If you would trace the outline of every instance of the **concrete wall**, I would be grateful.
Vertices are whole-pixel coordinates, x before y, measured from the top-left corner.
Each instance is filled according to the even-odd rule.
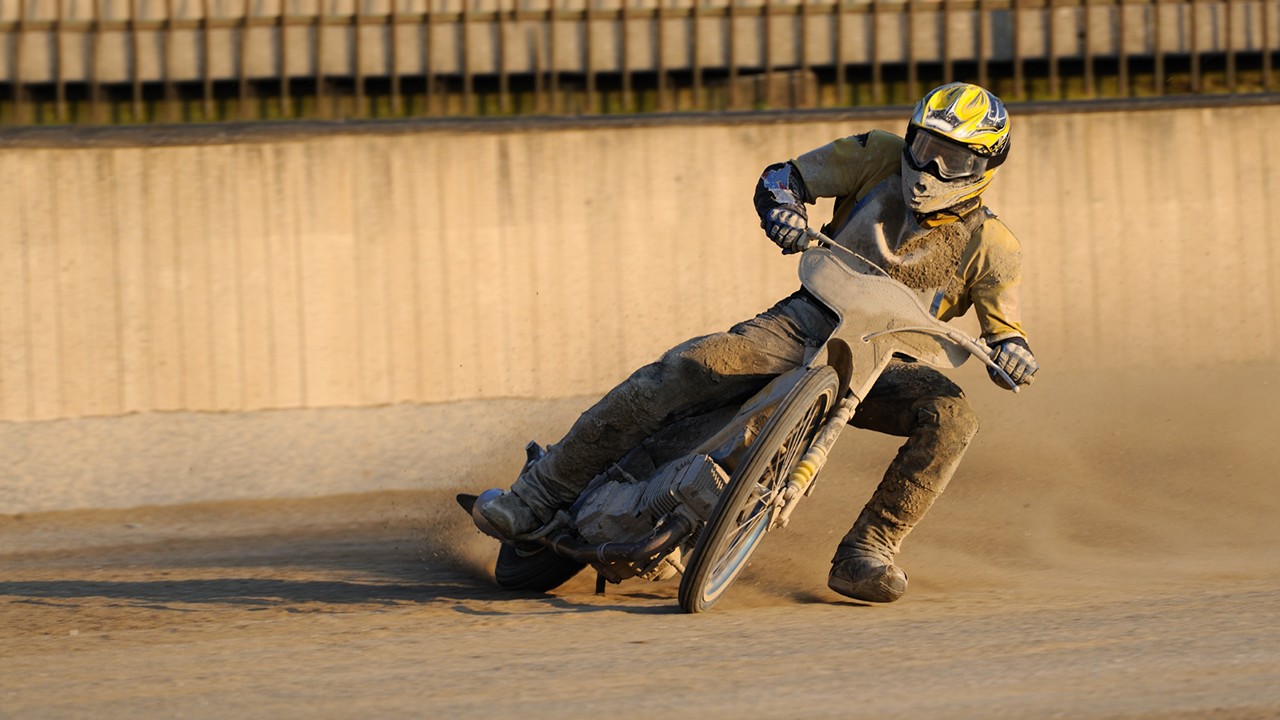
[[[554,398],[598,393],[675,342],[751,315],[795,287],[794,260],[780,257],[760,232],[751,205],[752,188],[763,165],[875,125],[898,130],[902,121],[760,117],[739,122],[530,127],[493,125],[482,131],[426,125],[396,126],[394,131],[265,136],[232,143],[208,135],[186,144],[72,143],[72,147],[36,147],[11,139],[0,153],[0,218],[0,414],[0,419],[22,421],[160,411],[213,411],[364,406],[500,398]],[[1180,366],[1276,359],[1280,352],[1280,146],[1266,134],[1280,123],[1280,105],[1222,106],[1176,109],[1014,114],[1014,153],[989,193],[990,203],[1022,239],[1025,256],[1025,314],[1033,345],[1046,362],[1063,369],[1165,364]]]

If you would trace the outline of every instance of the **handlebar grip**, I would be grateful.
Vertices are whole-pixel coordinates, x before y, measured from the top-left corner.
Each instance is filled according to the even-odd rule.
[[[1002,380],[1006,388],[1010,390],[1016,394],[1020,391],[1020,387],[1004,369],[994,363],[990,356],[991,349],[984,343],[979,340],[971,341],[979,350],[979,352],[970,351],[982,361],[988,368],[996,373]]]
[[[833,245],[834,241],[819,230],[816,230],[811,227],[806,227],[801,237],[810,242],[804,249],[815,246],[827,247]]]

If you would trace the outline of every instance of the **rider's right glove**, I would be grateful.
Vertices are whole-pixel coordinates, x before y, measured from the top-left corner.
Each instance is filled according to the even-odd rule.
[[[991,360],[1009,375],[1018,386],[1026,386],[1032,383],[1039,366],[1026,341],[1020,337],[1012,337],[992,345]],[[1011,389],[1003,378],[992,369],[988,368],[989,375],[996,384],[1007,389]]]
[[[807,218],[803,212],[787,207],[777,207],[768,211],[762,222],[766,235],[783,250],[783,254],[791,254],[805,249],[808,243],[804,235],[808,227]]]

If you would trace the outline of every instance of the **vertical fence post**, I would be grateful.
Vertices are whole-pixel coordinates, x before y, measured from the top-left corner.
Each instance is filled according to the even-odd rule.
[[[806,98],[800,92],[808,85],[810,69],[809,58],[809,4],[808,0],[800,0],[799,14],[800,22],[798,55],[801,72],[798,84],[793,84],[792,107],[804,106]],[[814,96],[818,107],[823,105],[820,91]]]
[[[1095,73],[1093,49],[1094,34],[1092,30],[1092,12],[1089,0],[1081,0],[1084,28],[1083,38],[1084,46],[1083,51],[1084,89],[1086,96],[1092,98],[1096,96]]]
[[[691,25],[690,32],[691,37],[690,60],[692,71],[693,105],[696,110],[706,110],[703,85],[703,71],[700,58],[700,43],[699,0],[694,0],[690,13],[690,21]]]
[[[425,114],[432,115],[435,111],[435,97],[436,81],[432,59],[432,51],[434,47],[433,38],[433,17],[432,0],[425,0],[425,10],[423,15],[421,32],[423,39],[422,57],[424,74],[424,90],[425,96],[424,100]]]
[[[670,110],[670,104],[668,96],[668,82],[666,64],[666,5],[665,0],[658,0],[655,16],[656,25],[655,30],[656,53],[655,64],[657,87],[657,100],[656,104],[659,111],[665,112]]]
[[[496,46],[492,55],[495,61],[498,80],[499,109],[502,114],[510,113],[510,96],[509,79],[506,66],[507,18],[505,3],[499,0],[495,8]]]
[[[1053,0],[1045,0],[1045,25],[1047,29],[1046,51],[1049,74],[1049,94],[1052,99],[1060,99],[1061,87],[1061,81],[1059,69],[1059,63],[1056,42],[1057,27],[1056,10]]]
[[[620,70],[622,89],[622,108],[624,112],[633,112],[635,109],[633,105],[632,80],[629,59],[629,50],[627,18],[629,7],[628,0],[620,0],[620,6],[617,11],[619,35]]]
[[[251,0],[245,0],[242,4],[242,16],[239,23],[240,30],[239,65],[239,110],[238,114],[241,119],[249,119],[249,84],[248,75],[249,19],[251,11]]]
[[[1116,0],[1116,46],[1118,77],[1118,92],[1120,96],[1126,97],[1130,94],[1129,67],[1126,37],[1127,18],[1126,7],[1126,0]]]
[[[833,4],[834,39],[835,43],[834,52],[834,60],[836,75],[836,86],[837,106],[850,102],[846,93],[847,83],[847,68],[844,57],[845,50],[844,13],[845,4],[843,0],[835,0]]]
[[[772,16],[772,0],[763,0],[761,11],[762,22],[761,27],[761,47],[764,76],[764,98],[767,103],[772,91],[773,69]]]
[[[461,57],[463,80],[463,114],[473,113],[472,101],[474,88],[473,83],[474,79],[471,70],[470,58],[469,27],[471,18],[469,8],[469,3],[464,2],[461,21],[458,25],[461,34],[459,44],[461,52]],[[447,95],[444,101],[448,102]]]
[[[906,51],[907,77],[907,97],[912,98],[917,97],[919,84],[916,44],[916,5],[915,0],[906,0],[904,10],[906,14],[906,32],[907,36]]]
[[[68,109],[66,94],[66,83],[63,59],[63,29],[65,12],[61,0],[54,0],[55,15],[52,26],[52,46],[53,52],[51,69],[54,78],[55,98],[54,114],[57,122],[62,123],[67,121]],[[21,62],[23,39],[25,32],[24,22],[25,10],[22,6],[24,0],[19,0],[19,19],[15,27],[13,77],[15,109],[17,102],[18,85],[17,81],[21,73]],[[14,121],[21,122],[21,118],[15,116]]]
[[[330,116],[330,107],[327,96],[324,69],[325,45],[324,39],[325,33],[325,15],[324,0],[317,0],[316,9],[316,14],[313,20],[315,53],[314,60],[315,107],[319,117],[326,118]]]
[[[1011,15],[1012,19],[1011,32],[1011,39],[1013,55],[1014,79],[1014,97],[1018,99],[1026,98],[1025,83],[1024,60],[1021,47],[1021,0],[1011,0]]]
[[[1153,50],[1154,58],[1154,91],[1157,96],[1163,95],[1165,91],[1164,40],[1162,29],[1160,0],[1152,0],[1151,5],[1153,22],[1152,31],[1154,46]],[[1119,27],[1123,30],[1123,22]],[[1179,8],[1175,7],[1176,11],[1180,12]]]
[[[400,55],[398,37],[398,23],[399,17],[397,0],[390,0],[390,6],[386,24],[390,49],[389,67],[391,99],[391,111],[393,116],[400,117],[403,113],[403,103],[401,95],[401,80],[399,72],[399,61]]]
[[[1238,92],[1235,44],[1233,34],[1234,25],[1233,0],[1224,0],[1224,26],[1226,62],[1227,87],[1232,94]]]
[[[279,82],[280,93],[279,104],[279,111],[282,118],[290,117],[290,88],[287,14],[287,5],[290,0],[280,0],[280,11],[277,18]]]
[[[352,27],[353,39],[352,73],[354,78],[355,90],[355,117],[362,118],[367,116],[365,79],[363,73],[362,63],[363,51],[363,21],[364,15],[361,0],[355,0],[353,7],[353,16],[345,26]]]
[[[590,7],[586,4],[581,13],[581,21],[583,25],[583,46],[582,59],[586,86],[585,113],[590,114],[595,112],[596,104],[596,78],[594,65],[592,60],[593,50],[593,38]]]
[[[178,122],[181,118],[181,102],[177,91],[175,75],[173,68],[174,33],[175,15],[174,0],[165,0],[165,19],[162,31],[163,35],[164,93],[165,103],[167,107],[166,116],[170,122]]]
[[[725,55],[728,73],[728,104],[731,109],[737,109],[738,97],[738,89],[737,85],[738,71],[736,60],[736,50],[737,0],[728,0],[727,17],[727,43]]]
[[[940,36],[941,52],[943,59],[943,83],[951,83],[954,79],[954,64],[952,48],[950,40],[950,29],[952,25],[953,11],[951,0],[942,0],[941,6],[942,26]]]
[[[1270,92],[1272,84],[1272,68],[1273,58],[1272,41],[1270,35],[1270,25],[1272,21],[1270,7],[1273,0],[1262,0],[1261,4],[1262,38],[1262,88],[1264,92]]]
[[[210,29],[211,31],[209,0],[201,0],[201,14],[200,26],[202,41],[202,82],[203,120],[208,123],[214,120],[214,111],[211,60],[212,59]]]
[[[548,58],[549,110],[552,114],[560,113],[559,82],[559,74],[557,62],[558,41],[556,15],[557,4],[558,0],[548,0],[546,15],[548,44],[547,54]]]
[[[879,16],[880,0],[870,0],[869,21],[871,28],[869,44],[869,51],[871,56],[873,100],[875,104],[883,104],[885,100],[882,63],[880,56],[879,29]]]
[[[23,88],[23,61],[26,32],[27,0],[19,0],[18,17],[15,30],[16,34],[14,45],[14,62],[12,72],[12,93],[14,104],[14,113],[15,121],[19,124],[28,122],[26,110],[25,95]]]
[[[66,93],[66,84],[63,57],[63,27],[64,13],[63,0],[55,0],[54,43],[55,85],[55,108],[56,118],[59,123],[67,123],[68,115],[68,107]]]
[[[530,106],[535,114],[546,114],[546,93],[547,59],[546,52],[547,48],[545,15],[542,15],[542,21],[537,23],[536,32],[527,33],[535,43],[532,54],[532,64],[529,71],[534,84],[534,101]]]
[[[986,9],[984,0],[976,0],[978,35],[976,52],[979,83],[982,87],[990,87],[989,66],[989,56],[986,48],[990,44],[989,15]]]
[[[129,35],[130,58],[131,98],[132,113],[134,122],[142,122],[144,118],[144,112],[142,94],[142,85],[140,63],[140,35],[138,25],[138,17],[139,13],[138,0],[129,0],[128,7],[128,17],[126,23]]]
[[[1189,37],[1189,47],[1191,71],[1191,92],[1197,94],[1202,92],[1201,61],[1200,55],[1198,33],[1198,17],[1196,0],[1186,0],[1189,18],[1187,25]]]
[[[91,118],[94,123],[102,122],[103,117],[102,113],[103,93],[100,78],[99,58],[102,32],[103,28],[103,13],[102,0],[93,0],[93,13],[91,21],[92,34],[90,40],[90,54],[89,61]],[[15,88],[20,88],[20,83],[15,76]]]

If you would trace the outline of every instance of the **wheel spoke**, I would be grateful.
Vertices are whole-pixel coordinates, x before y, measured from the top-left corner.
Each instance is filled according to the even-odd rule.
[[[788,398],[777,407],[735,470],[726,495],[700,540],[681,585],[681,604],[688,612],[708,610],[740,574],[768,529],[785,483],[816,433],[824,415],[832,406],[838,387],[838,378],[830,368],[813,369],[792,389]]]
[[[711,575],[710,589],[719,587],[726,578],[722,577],[727,570],[737,573],[740,553],[747,542],[757,540],[760,535],[755,530],[767,518],[773,507],[773,500],[780,490],[780,480],[795,462],[804,443],[798,441],[800,437],[814,427],[816,417],[825,407],[825,403],[815,402],[811,406],[801,422],[792,431],[774,454],[761,478],[756,484],[756,492],[750,497],[754,502],[751,507],[740,512],[736,531],[720,555]]]
[[[743,547],[753,536],[753,530],[764,520],[764,513],[759,511],[765,506],[758,502],[755,507],[745,520],[739,522],[735,532],[718,559],[712,574],[713,578],[719,578],[727,566],[735,560]]]

